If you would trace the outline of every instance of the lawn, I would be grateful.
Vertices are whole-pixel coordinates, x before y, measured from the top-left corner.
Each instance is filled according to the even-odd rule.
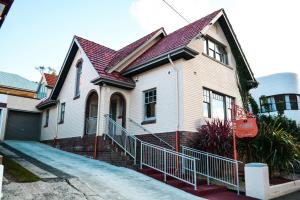
[[[6,157],[3,157],[3,161],[4,169],[5,173],[9,174],[16,182],[33,182],[38,181],[41,179],[35,175],[18,164],[14,161]]]

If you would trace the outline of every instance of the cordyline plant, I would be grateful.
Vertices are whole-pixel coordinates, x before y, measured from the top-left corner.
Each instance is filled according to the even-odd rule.
[[[289,129],[283,129],[282,126],[280,117],[269,117],[261,116],[257,118],[258,124],[259,132],[256,138],[252,139],[242,139],[238,140],[238,151],[241,159],[247,162],[259,162],[268,164],[271,177],[274,176],[278,176],[279,174],[286,173],[299,166],[299,160],[300,146],[295,137],[290,133],[286,131]]]
[[[200,150],[209,152],[215,154],[221,155],[222,156],[231,157],[233,156],[233,152],[232,135],[230,123],[228,121],[218,120],[220,119],[215,119],[210,122],[206,120],[206,124],[202,126],[197,130],[199,134],[195,134],[193,138],[192,137],[189,141],[188,145],[193,148]]]

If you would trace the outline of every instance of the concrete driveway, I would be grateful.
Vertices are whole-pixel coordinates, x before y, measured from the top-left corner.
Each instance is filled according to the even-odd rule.
[[[19,141],[5,141],[6,144],[22,153],[35,159],[47,165],[62,171],[72,176],[78,177],[82,181],[88,185],[95,192],[104,199],[117,200],[186,200],[197,200],[202,199],[167,185],[130,169],[114,166],[104,162],[91,159],[81,156],[59,150],[37,142]]]

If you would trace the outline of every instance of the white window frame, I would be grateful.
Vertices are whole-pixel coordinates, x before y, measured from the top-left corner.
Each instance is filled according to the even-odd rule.
[[[156,116],[157,112],[156,108],[157,98],[157,89],[155,88],[151,88],[153,89],[150,89],[143,91],[143,98],[144,114],[144,121],[149,121],[156,120]],[[153,109],[155,109],[154,112],[154,117],[147,117],[147,105],[152,103],[153,103],[154,103],[155,108]],[[151,96],[156,99],[152,102],[150,102],[146,103],[146,93],[153,91],[151,92],[153,92],[155,91],[155,95]],[[148,98],[150,98],[149,96]]]

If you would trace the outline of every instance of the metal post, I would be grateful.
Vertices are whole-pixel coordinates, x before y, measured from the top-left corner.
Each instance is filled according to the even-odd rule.
[[[194,184],[194,190],[197,190],[197,181],[196,168],[196,159],[195,158],[193,159],[194,165],[193,163],[194,167],[194,182],[195,186]]]
[[[206,154],[207,159],[206,157],[207,167],[207,185],[210,185],[210,182],[209,175],[210,177],[209,172],[210,174],[209,167],[209,163],[208,154]]]
[[[236,177],[237,181],[236,179],[237,183],[237,194],[239,195],[240,194],[239,181],[239,175],[238,166],[238,162],[236,159]]]
[[[137,151],[136,153],[137,147],[136,137],[134,140],[134,165],[136,165],[136,160],[137,154],[136,156]]]
[[[127,148],[126,150],[127,144],[127,135],[125,133],[125,142],[124,147],[125,151],[125,155],[126,157]]]
[[[185,174],[186,169],[184,168],[186,168],[185,165],[185,159],[183,158],[182,166],[183,170],[183,174]],[[184,155],[186,155],[185,152],[185,147],[183,146],[181,146],[181,150]]]
[[[166,164],[167,166],[166,159],[166,150],[164,147],[164,180],[166,183]]]
[[[140,169],[142,169],[142,161],[143,157],[142,155],[143,149],[142,151],[143,145],[142,141],[141,143],[140,141]]]

